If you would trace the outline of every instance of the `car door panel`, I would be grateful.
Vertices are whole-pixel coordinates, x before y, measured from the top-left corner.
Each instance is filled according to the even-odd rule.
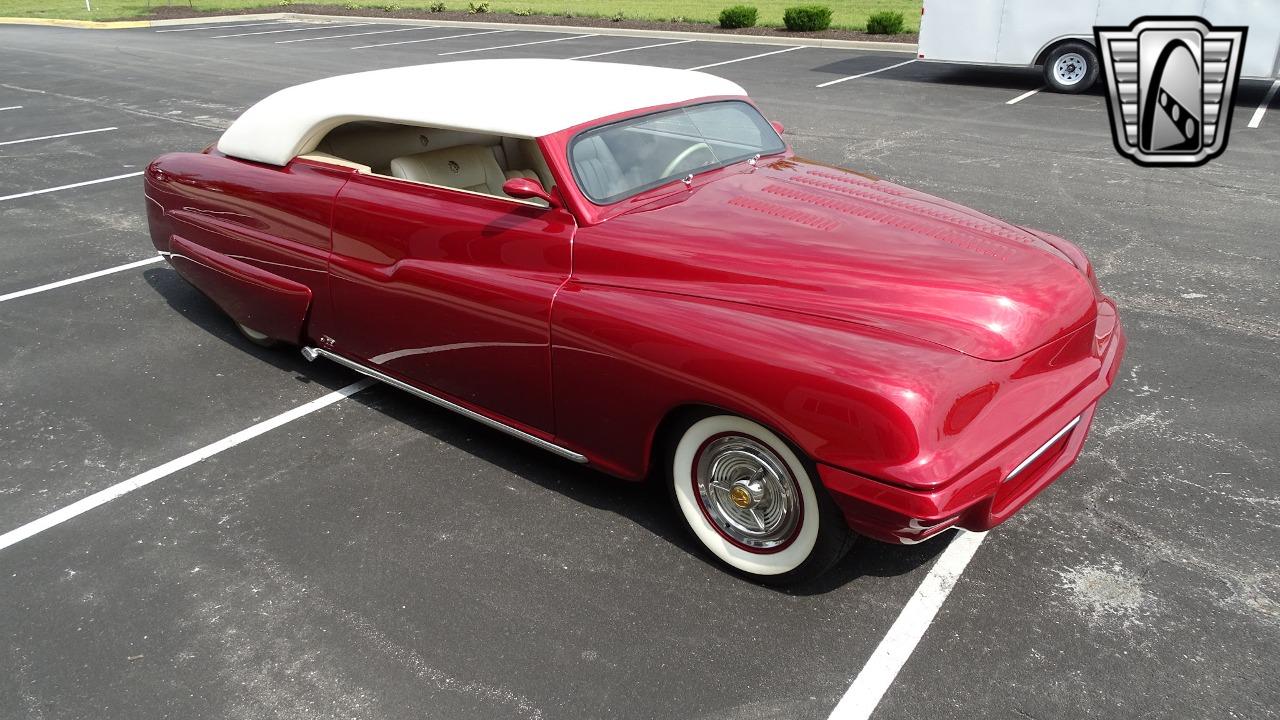
[[[371,175],[355,175],[337,196],[333,225],[332,288],[338,318],[332,349],[381,370],[443,393],[524,425],[550,433],[554,429],[550,382],[549,318],[552,299],[570,272],[570,242],[576,226],[567,211]]]

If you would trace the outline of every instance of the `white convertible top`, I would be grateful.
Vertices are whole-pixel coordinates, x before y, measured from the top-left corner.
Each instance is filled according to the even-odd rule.
[[[254,104],[227,129],[218,142],[218,150],[230,156],[282,166],[300,154],[309,153],[332,128],[356,120],[375,120],[535,139],[583,123],[632,110],[714,96],[746,96],[746,91],[734,83],[706,73],[635,65],[546,59],[504,59],[453,62],[384,69],[332,77],[283,89]]]

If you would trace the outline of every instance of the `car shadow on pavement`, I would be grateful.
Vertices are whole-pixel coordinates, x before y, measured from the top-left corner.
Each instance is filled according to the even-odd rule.
[[[355,395],[350,399],[520,478],[556,492],[576,502],[623,517],[704,562],[709,572],[726,572],[688,533],[676,514],[660,481],[630,482],[560,458],[490,428],[391,388],[379,386],[377,390]],[[946,546],[946,540],[914,546],[894,546],[862,538],[842,561],[812,583],[778,590],[793,595],[818,595],[841,588],[863,576],[889,577],[907,574],[938,555]]]

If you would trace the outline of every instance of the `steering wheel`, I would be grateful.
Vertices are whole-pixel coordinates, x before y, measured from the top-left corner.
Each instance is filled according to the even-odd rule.
[[[686,148],[667,164],[660,177],[666,177],[674,174],[679,167],[694,154],[699,151],[704,151],[712,156],[713,162],[715,156],[708,144],[704,142],[698,142]]]

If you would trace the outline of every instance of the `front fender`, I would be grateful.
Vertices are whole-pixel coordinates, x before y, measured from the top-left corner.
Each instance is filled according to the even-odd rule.
[[[624,477],[637,478],[646,475],[653,436],[662,419],[674,408],[690,405],[711,405],[752,418],[786,435],[813,459],[862,471],[905,466],[919,459],[930,441],[920,430],[933,421],[930,401],[942,379],[967,373],[974,360],[937,346],[846,323],[743,305],[640,290],[572,283],[559,292],[552,314],[552,357],[557,434],[563,442],[580,449],[599,466]]]

